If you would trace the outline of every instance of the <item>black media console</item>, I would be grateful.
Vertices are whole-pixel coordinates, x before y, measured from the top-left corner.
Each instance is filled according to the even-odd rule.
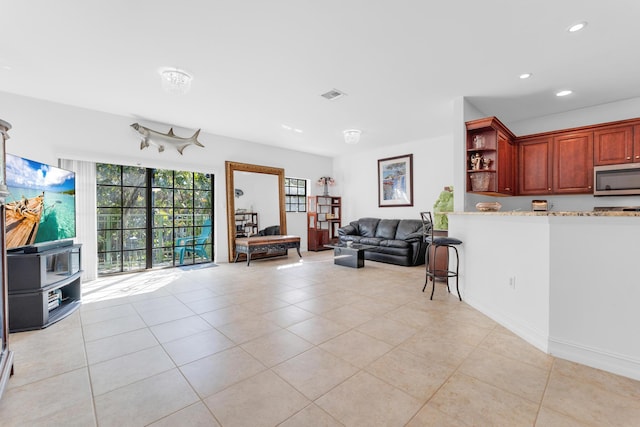
[[[32,252],[11,252],[7,254],[9,332],[17,332],[44,328],[60,320],[75,311],[80,306],[81,298],[81,245],[70,245],[66,246]]]

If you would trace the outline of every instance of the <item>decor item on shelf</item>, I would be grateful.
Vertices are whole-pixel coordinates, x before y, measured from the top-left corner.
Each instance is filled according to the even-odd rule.
[[[481,149],[485,147],[485,143],[484,136],[482,135],[475,135],[473,138],[473,144],[474,148],[479,149]]]
[[[188,73],[186,71],[175,68],[163,68],[158,71],[161,77],[162,87],[166,92],[173,94],[184,94],[189,91],[193,77]]]
[[[406,206],[413,206],[412,154],[382,159],[378,160],[378,187],[379,207]]]
[[[448,218],[445,212],[453,212],[453,186],[446,186],[437,199],[433,206],[434,218],[434,230],[448,230]]]
[[[317,185],[322,186],[323,186],[323,196],[327,196],[329,195],[328,186],[332,186],[335,185],[335,181],[333,178],[329,177],[322,177],[318,179],[317,184]]]
[[[486,170],[490,169],[490,165],[493,159],[482,157],[481,161],[482,165],[482,168]]]
[[[478,170],[480,169],[483,158],[481,154],[479,153],[475,153],[471,155],[470,162],[471,170]]]
[[[502,206],[499,202],[480,202],[476,204],[476,209],[480,211],[489,212],[495,212],[500,210]]]
[[[159,152],[163,152],[166,144],[175,147],[180,154],[182,155],[185,148],[190,145],[196,145],[200,147],[205,147],[197,139],[201,130],[199,128],[191,137],[187,138],[179,137],[175,135],[172,127],[167,134],[158,132],[136,123],[129,125],[139,133],[142,138],[140,145],[141,150],[152,145],[157,147]]]
[[[490,183],[491,176],[491,172],[479,172],[473,174],[470,176],[471,182],[471,186],[472,190],[477,192],[482,191],[488,191]]]
[[[343,131],[344,135],[345,143],[350,144],[356,144],[359,142],[360,138],[362,132],[360,130],[356,129],[349,129]]]

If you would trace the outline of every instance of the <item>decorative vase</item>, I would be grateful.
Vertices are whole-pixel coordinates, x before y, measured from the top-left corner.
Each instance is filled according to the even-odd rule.
[[[325,182],[323,188],[323,196],[327,196],[329,195],[328,184],[329,183]]]

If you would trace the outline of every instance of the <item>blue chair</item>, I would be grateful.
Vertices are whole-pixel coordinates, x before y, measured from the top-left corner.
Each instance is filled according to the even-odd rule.
[[[205,258],[209,257],[205,245],[211,234],[211,220],[207,219],[203,224],[201,228],[201,232],[199,236],[192,236],[179,238],[174,249],[174,253],[178,255],[179,259],[179,263],[181,266],[184,262],[185,253],[188,256],[192,254]]]

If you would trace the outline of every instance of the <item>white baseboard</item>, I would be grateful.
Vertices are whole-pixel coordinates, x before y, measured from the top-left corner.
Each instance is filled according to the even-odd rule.
[[[503,313],[495,311],[472,299],[466,299],[465,302],[520,337],[543,352],[548,353],[548,333],[532,328],[528,325],[514,319]]]
[[[564,359],[616,374],[631,378],[636,380],[640,380],[640,360],[636,360],[623,355],[607,352],[600,349],[589,347],[575,343],[552,338],[549,338],[549,353],[555,357]]]

